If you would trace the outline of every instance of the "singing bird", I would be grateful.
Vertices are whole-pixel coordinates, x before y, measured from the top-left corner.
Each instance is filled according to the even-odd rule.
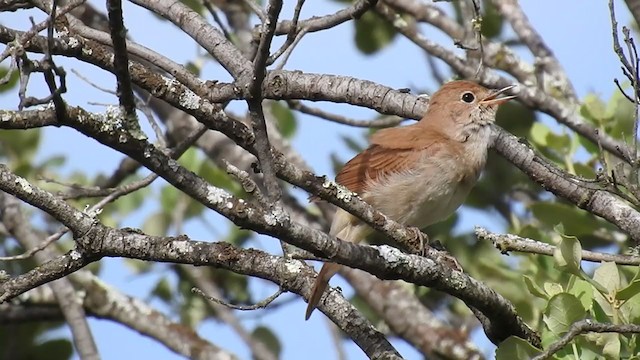
[[[336,182],[360,195],[362,199],[392,219],[404,225],[423,228],[446,219],[461,205],[477,181],[486,161],[491,131],[489,125],[495,121],[495,115],[499,105],[516,96],[498,97],[515,86],[492,91],[474,82],[468,81],[453,81],[446,84],[431,96],[426,114],[421,120],[411,125],[380,130],[371,137],[371,145],[346,163],[336,177]],[[342,240],[358,243],[373,231],[369,226],[348,212],[338,208],[330,228],[330,234]],[[331,277],[340,270],[340,265],[326,262],[317,276],[309,301],[305,319],[309,318],[322,296]]]

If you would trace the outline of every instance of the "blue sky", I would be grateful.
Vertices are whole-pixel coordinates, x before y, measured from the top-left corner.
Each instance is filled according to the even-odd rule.
[[[592,91],[607,99],[615,89],[612,78],[621,77],[618,60],[612,49],[608,9],[605,1],[585,1],[524,0],[519,1],[531,21],[564,66],[580,97]],[[437,85],[430,79],[423,52],[400,35],[388,48],[373,56],[361,55],[353,45],[353,25],[347,23],[330,30],[306,35],[289,60],[286,69],[351,76],[374,81],[391,87],[434,90]],[[249,329],[264,323],[276,331],[283,343],[283,359],[324,359],[333,357],[334,346],[331,341],[324,316],[317,311],[308,323],[303,320],[304,302],[299,299],[289,305],[256,313],[238,313]],[[63,172],[111,173],[122,157],[69,129],[46,129],[39,159],[62,153],[68,158]],[[178,33],[173,25],[148,14],[144,9],[125,3],[125,23],[133,39],[181,63],[185,63],[201,52],[186,35]],[[332,152],[341,152],[346,161],[349,151],[340,140],[341,135],[359,136],[363,131],[305,116],[298,116],[298,132],[292,143],[318,174],[333,174],[328,156]],[[108,321],[90,320],[103,359],[144,357],[162,359],[181,358],[157,343],[117,324]],[[134,277],[120,259],[105,259],[101,276],[104,280],[128,294],[144,298],[160,275]],[[95,89],[69,73],[68,80],[69,93],[65,97],[68,102],[98,112],[104,111],[104,107],[87,103],[117,104],[116,98]],[[237,354],[243,360],[251,357],[239,338],[226,326],[207,321],[198,328],[198,334],[216,344]],[[103,87],[115,88],[115,80],[112,75],[95,68],[64,59],[58,59],[67,71],[75,69]],[[216,214],[206,214],[206,220],[217,227],[215,234],[196,223],[189,223],[185,230],[193,239],[214,240],[225,232],[226,226]],[[462,212],[460,231],[468,231],[478,224],[500,232],[502,225],[491,216],[468,210]],[[301,18],[335,12],[344,5],[335,1],[316,0],[305,3]],[[365,119],[375,114],[372,110],[337,104],[319,103],[313,105],[354,118]],[[30,25],[26,13],[2,14],[2,24],[25,30]],[[203,74],[204,79],[231,80],[218,65],[208,64]],[[144,217],[156,204],[153,200],[122,225],[139,227]],[[252,284],[257,298],[270,295],[276,288],[256,279]],[[0,108],[16,108],[18,102],[16,93],[0,95]],[[452,44],[437,30],[425,26],[425,35],[453,49]],[[629,24],[630,17],[623,1],[616,1],[619,25]],[[352,343],[344,342],[349,359],[365,358],[364,354]],[[419,358],[418,354],[403,342],[395,342],[399,351],[409,359]],[[276,252],[279,247],[274,239],[261,237],[255,243]],[[35,96],[45,94],[42,80],[33,80],[29,88],[30,93]],[[291,18],[294,1],[285,1],[283,17]],[[483,334],[477,334],[478,344],[490,351],[490,347]],[[236,110],[244,109],[244,103],[237,102],[231,105]],[[91,2],[97,7],[104,10],[104,2]],[[526,52],[520,51],[522,58],[533,60]],[[38,20],[44,18],[36,12],[29,12]],[[66,328],[55,335],[69,334]],[[339,280],[332,283],[344,287],[344,283]],[[283,40],[276,39],[274,50]],[[151,302],[162,310],[160,303]]]

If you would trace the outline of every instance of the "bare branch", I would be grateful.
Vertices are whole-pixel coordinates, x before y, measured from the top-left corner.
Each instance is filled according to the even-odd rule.
[[[72,283],[67,279],[62,278],[52,282],[50,285],[60,309],[64,315],[65,319],[71,330],[74,345],[79,355],[82,359],[88,359],[95,360],[100,359],[97,347],[87,321],[83,307],[80,305],[79,296],[76,292]],[[0,193],[0,209],[1,219],[11,234],[27,249],[38,247],[39,243],[39,238],[34,232],[28,220],[21,212],[18,201],[14,198],[4,193]],[[44,263],[54,256],[54,251],[44,248],[41,252],[35,253],[35,258],[40,263]]]
[[[315,116],[333,122],[356,127],[375,128],[383,128],[395,126],[401,123],[404,119],[398,117],[388,116],[379,119],[371,120],[360,120],[352,119],[339,115],[326,112],[318,108],[311,107],[306,105],[300,101],[296,100],[289,100],[287,102],[291,108],[306,114]]]
[[[240,320],[235,315],[231,309],[215,302],[209,302],[207,303],[216,314],[218,318],[230,326],[247,345],[251,350],[254,357],[259,360],[276,360],[277,356],[259,339],[252,335],[242,324]],[[179,265],[179,270],[183,272],[192,284],[196,286],[206,293],[215,298],[221,299],[223,295],[218,286],[207,277],[204,269],[187,265]]]
[[[376,4],[379,0],[357,0],[349,7],[341,10],[333,14],[322,16],[317,16],[304,20],[298,22],[297,27],[300,28],[306,28],[308,32],[314,32],[331,28],[353,19],[359,19],[362,15]],[[291,21],[283,21],[278,23],[276,30],[275,35],[282,35],[289,34],[296,25]]]
[[[129,63],[128,58],[128,53],[126,45],[126,32],[122,12],[121,0],[107,0],[107,8],[109,20],[109,25],[114,54],[114,68],[117,81],[117,91],[120,105],[124,112],[125,126],[131,131],[138,132],[140,136],[144,136],[141,132],[140,126],[137,120],[136,107],[128,67]]]
[[[429,357],[446,359],[471,360],[476,360],[484,358],[477,347],[470,340],[466,329],[446,324],[442,321],[430,310],[422,304],[404,284],[394,281],[382,281],[371,275],[358,270],[343,268],[341,272],[355,289],[357,293],[378,315],[384,318],[393,333],[408,342],[419,351]],[[397,314],[405,314],[410,316],[401,316]]]
[[[498,234],[492,233],[481,227],[475,227],[475,233],[478,238],[488,240],[492,242],[494,246],[504,254],[508,254],[509,251],[514,251],[544,255],[553,256],[556,247],[552,245],[527,238],[525,238],[511,234]],[[582,250],[581,256],[582,260],[594,262],[614,262],[620,265],[640,265],[640,257],[631,255],[611,254]]]
[[[640,333],[640,325],[632,324],[613,324],[593,322],[591,319],[585,319],[572,324],[567,333],[559,340],[548,347],[546,351],[533,357],[532,360],[540,360],[547,359],[560,350],[576,337],[581,334],[591,332],[604,333],[611,332],[624,334],[625,333]]]
[[[492,2],[500,14],[508,20],[520,40],[526,45],[536,58],[536,62],[551,79],[549,85],[543,82],[538,84],[542,89],[552,88],[561,90],[564,96],[575,101],[576,97],[575,91],[563,68],[551,50],[544,41],[542,37],[532,25],[520,6],[516,0],[493,0]]]
[[[255,135],[255,147],[262,171],[269,201],[273,204],[277,204],[282,196],[282,191],[278,183],[273,166],[273,156],[270,145],[262,105],[263,95],[262,90],[270,48],[275,31],[278,17],[282,8],[282,0],[270,0],[267,9],[267,20],[263,25],[262,33],[256,56],[253,63],[253,76],[249,88],[249,96],[247,99],[252,128]]]
[[[226,302],[218,298],[208,295],[199,288],[193,287],[191,291],[203,297],[208,300],[235,310],[248,311],[263,309],[267,307],[275,300],[285,292],[281,289],[278,289],[275,293],[264,299],[252,305],[237,305]]]
[[[249,84],[247,80],[251,75],[251,65],[235,46],[229,42],[222,33],[207,22],[200,15],[178,0],[162,2],[147,0],[132,0],[132,3],[143,7],[165,18],[173,23],[192,38],[215,58],[219,61],[222,66],[236,79],[243,84]]]

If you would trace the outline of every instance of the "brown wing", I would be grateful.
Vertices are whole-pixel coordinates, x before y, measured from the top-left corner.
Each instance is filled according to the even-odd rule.
[[[428,130],[424,128],[424,124],[416,123],[409,126],[385,129],[377,132],[371,138],[371,146],[345,164],[343,168],[336,177],[336,181],[354,192],[361,194],[366,190],[367,184],[394,173],[405,171],[413,165],[424,153],[423,151],[444,140],[444,136],[432,129]]]
[[[446,139],[437,131],[424,129],[424,125],[419,122],[408,126],[380,130],[373,135],[371,139],[372,145],[346,163],[336,177],[336,182],[359,194],[363,194],[368,184],[386,176],[409,169],[423,155],[422,151]],[[320,200],[316,197],[312,197],[311,201]]]
[[[359,194],[363,194],[367,189],[368,184],[388,175],[408,169],[416,160],[419,153],[412,149],[399,149],[389,148],[374,144],[346,163],[340,172],[336,175],[336,181],[350,190]]]

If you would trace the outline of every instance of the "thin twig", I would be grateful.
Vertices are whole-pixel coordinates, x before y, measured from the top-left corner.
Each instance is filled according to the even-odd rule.
[[[227,173],[235,177],[239,181],[243,188],[245,192],[252,195],[256,200],[263,208],[268,209],[269,205],[262,193],[259,187],[246,171],[241,170],[234,165],[223,159],[224,165],[225,163]]]
[[[215,298],[207,295],[201,290],[195,287],[192,287],[191,291],[207,299],[208,300],[235,310],[248,311],[266,308],[270,304],[281,295],[285,292],[282,288],[279,288],[277,292],[268,297],[261,301],[252,305],[237,305],[226,302],[220,299]]]
[[[266,346],[264,342],[247,330],[241,321],[232,310],[225,306],[212,301],[206,303],[216,315],[216,318],[229,325],[251,350],[254,359],[259,360],[276,360],[277,356]],[[210,281],[209,275],[211,271],[206,268],[190,266],[191,265],[177,265],[178,271],[184,274],[189,281],[203,292],[215,298],[223,298],[222,290],[215,281]],[[271,305],[271,311],[277,305],[284,302]]]
[[[297,100],[290,100],[286,103],[293,109],[309,115],[315,116],[332,122],[356,127],[373,128],[383,128],[395,126],[406,120],[396,116],[386,116],[379,119],[371,120],[358,120],[349,118],[339,115],[330,113],[320,109],[308,106]]]
[[[275,68],[277,70],[282,70],[284,67],[290,56],[295,48],[301,40],[306,34],[308,30],[307,28],[302,28],[298,33],[293,41],[289,46],[284,49],[286,49],[283,54],[282,60],[280,62]],[[275,60],[279,55],[275,54],[273,57],[275,62]]]
[[[298,22],[298,28],[307,28],[309,33],[329,29],[351,20],[360,18],[363,14],[374,6],[375,6],[378,0],[356,0],[352,5],[335,13],[323,16],[315,16]],[[291,21],[281,21],[277,26],[275,35],[284,35],[289,33],[293,25]]]
[[[556,248],[555,246],[528,238],[524,238],[513,234],[498,234],[492,233],[481,227],[475,227],[475,235],[480,239],[490,240],[496,248],[500,250],[504,255],[511,251],[529,253],[552,256]],[[640,257],[636,256],[619,254],[611,254],[582,250],[581,255],[582,260],[593,262],[613,262],[622,265],[631,265],[633,266],[640,265]]]
[[[546,351],[533,357],[532,360],[543,360],[549,358],[564,347],[576,337],[581,334],[590,332],[605,333],[618,333],[622,334],[627,333],[640,333],[640,325],[632,324],[614,324],[593,322],[593,320],[585,319],[572,324],[568,332],[557,341],[549,346]]]
[[[291,47],[295,47],[295,44],[302,38],[301,31],[298,30],[298,24],[300,12],[305,1],[306,0],[298,0],[295,8],[293,17],[291,21],[291,27],[284,44],[272,55],[271,55],[267,61],[267,65],[273,64],[277,59],[280,56],[288,49]],[[287,55],[284,60],[281,64],[279,68],[281,69],[286,61]],[[306,28],[303,28],[304,32],[306,33]]]
[[[226,39],[231,40],[231,36],[229,32],[226,27],[223,23],[216,10],[209,0],[203,0],[202,2],[203,6],[207,9],[216,23],[217,24],[224,35]]]
[[[25,252],[21,254],[13,256],[0,257],[0,261],[8,261],[21,260],[26,259],[31,257],[38,252],[44,249],[52,243],[56,241],[63,235],[60,235],[62,229],[54,234],[49,236],[43,241],[36,246],[29,249]]]
[[[472,0],[474,15],[472,22],[472,27],[475,38],[478,45],[479,55],[479,61],[477,69],[475,74],[475,78],[478,78],[481,72],[483,67],[484,57],[484,46],[482,40],[482,23],[483,19],[480,12],[480,5],[478,0]]]
[[[158,178],[158,174],[151,174],[140,180],[127,184],[121,186],[112,190],[110,193],[97,203],[92,206],[85,209],[84,213],[92,217],[99,215],[105,205],[114,201],[121,197],[132,193],[149,185]],[[6,261],[26,259],[41,251],[51,244],[59,239],[70,230],[65,227],[48,237],[39,245],[30,249],[25,253],[9,257],[0,257],[0,261]],[[208,130],[205,126],[201,125],[169,152],[170,156],[174,158],[179,158],[186,150],[191,145],[205,132]]]
[[[257,2],[254,0],[242,0],[242,2],[250,8],[258,17],[262,23],[266,22],[267,18],[265,12],[262,8],[258,6]]]

